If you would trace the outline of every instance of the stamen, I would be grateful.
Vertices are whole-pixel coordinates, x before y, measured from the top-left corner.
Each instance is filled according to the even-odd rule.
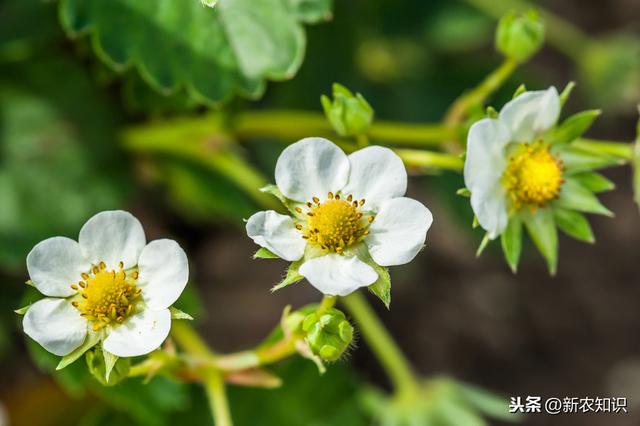
[[[353,200],[353,196],[351,194],[347,197],[347,201],[351,202]]]
[[[334,197],[334,194],[331,192],[328,193],[328,198],[331,199],[335,198]]]
[[[359,205],[362,206],[365,204],[365,199],[361,199],[359,202]]]
[[[314,203],[319,204],[320,201],[319,198],[314,196],[312,199]]]
[[[296,207],[295,210],[296,212],[301,213],[302,213],[302,209],[300,207]]]

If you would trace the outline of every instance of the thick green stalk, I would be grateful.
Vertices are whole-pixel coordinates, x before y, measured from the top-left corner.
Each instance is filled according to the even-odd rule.
[[[341,300],[356,322],[363,338],[376,356],[388,375],[394,387],[396,394],[401,395],[414,395],[419,386],[410,364],[389,333],[370,306],[363,295],[359,292],[355,292]]]
[[[223,374],[220,370],[209,365],[201,369],[201,376],[205,390],[209,399],[216,426],[232,426],[233,424],[229,408]],[[216,356],[213,352],[190,325],[183,321],[175,321],[172,326],[171,335],[184,352],[196,360],[205,361],[209,364],[215,363]]]

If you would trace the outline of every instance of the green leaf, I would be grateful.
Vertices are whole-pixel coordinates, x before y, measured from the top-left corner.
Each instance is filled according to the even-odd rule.
[[[275,254],[269,250],[263,247],[262,247],[256,251],[253,256],[253,259],[277,259],[280,257]]]
[[[551,132],[549,139],[551,144],[563,144],[571,142],[584,134],[591,126],[596,118],[601,114],[601,110],[587,110],[575,114],[569,117]]]
[[[508,400],[504,397],[495,394],[491,392],[473,385],[464,383],[456,382],[457,391],[464,400],[475,409],[491,418],[504,421],[515,422],[522,420],[522,416],[517,414],[509,413],[509,407]]]
[[[91,331],[89,331],[82,345],[77,348],[72,352],[62,358],[56,367],[56,370],[61,370],[74,362],[82,356],[87,351],[95,346],[100,340],[101,334]]]
[[[74,38],[89,33],[96,55],[112,69],[119,72],[134,66],[146,82],[161,93],[170,94],[184,88],[191,97],[199,102],[213,104],[229,98],[235,93],[252,98],[260,97],[265,87],[265,79],[283,80],[291,78],[302,64],[306,43],[303,22],[314,22],[329,14],[331,4],[325,1],[311,0],[237,0],[218,3],[214,9],[205,7],[198,1],[159,0],[61,0],[59,13],[63,28]]]
[[[170,309],[171,319],[178,320],[189,320],[191,321],[195,319],[190,315],[172,306],[168,309]]]
[[[600,203],[596,195],[588,189],[583,186],[577,181],[569,177],[568,177],[561,187],[560,195],[557,200],[553,202],[553,205],[564,209],[575,210],[582,212],[589,213],[599,214],[612,217],[613,213]]]
[[[539,208],[534,212],[523,210],[522,215],[525,226],[532,240],[547,262],[548,268],[551,275],[555,275],[557,269],[558,251],[558,240],[557,231],[552,210],[549,208]]]
[[[578,240],[594,244],[595,240],[592,230],[588,221],[584,215],[578,212],[559,208],[554,208],[554,218],[558,228],[568,235]]]
[[[618,158],[600,153],[596,153],[580,148],[568,146],[561,149],[559,154],[563,164],[565,173],[569,175],[616,165],[620,165],[624,164],[624,161]]]
[[[515,215],[510,218],[504,231],[501,235],[501,243],[505,259],[513,272],[516,274],[522,247],[522,223],[520,217]]]
[[[571,176],[571,178],[587,189],[595,193],[606,192],[615,189],[615,184],[611,181],[599,173],[595,172],[582,172],[584,173],[575,174]]]
[[[286,275],[280,283],[271,288],[271,292],[274,292],[290,285],[296,283],[300,281],[304,278],[298,271],[303,262],[302,260],[298,260],[300,261],[295,261],[290,264],[287,270]]]

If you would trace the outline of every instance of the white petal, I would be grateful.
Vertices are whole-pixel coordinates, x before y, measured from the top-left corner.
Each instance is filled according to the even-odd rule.
[[[86,337],[88,324],[77,309],[66,299],[45,298],[33,304],[27,311],[23,319],[23,327],[26,334],[41,345],[48,351],[59,356],[67,355],[82,344]]]
[[[145,302],[149,308],[156,310],[166,309],[176,301],[186,286],[189,275],[188,259],[184,251],[177,242],[167,239],[162,239],[149,242],[141,252],[138,262],[139,276],[138,282]]]
[[[404,264],[410,262],[423,247],[427,232],[433,221],[432,213],[422,203],[410,198],[400,197],[384,202],[369,229],[370,233],[365,240],[371,256],[376,263],[383,266],[391,266]]]
[[[89,271],[90,263],[83,257],[79,245],[76,241],[63,237],[52,237],[37,244],[28,254],[26,263],[30,278],[38,290],[46,296],[63,297],[70,296],[76,292],[69,286],[81,280],[81,273]]]
[[[79,238],[79,243],[84,255],[94,264],[104,261],[109,269],[116,269],[121,260],[124,264],[125,269],[135,266],[139,256],[146,243],[143,227],[136,217],[125,211],[105,211],[95,215],[87,221],[80,231]]]
[[[145,309],[129,318],[123,323],[113,328],[103,343],[103,347],[109,352],[120,357],[131,357],[143,355],[151,352],[160,347],[167,337],[171,327],[171,317],[169,309],[157,310],[146,308]]]
[[[277,186],[287,198],[301,202],[310,201],[314,196],[322,198],[326,196],[328,192],[336,192],[344,187],[347,182],[349,171],[349,161],[346,155],[337,145],[326,139],[313,137],[303,139],[289,146],[283,151],[278,159],[275,170],[275,178]]]
[[[303,256],[306,244],[306,241],[302,238],[302,234],[297,230],[291,217],[277,213],[271,210],[256,213],[250,217],[246,224],[246,230],[248,235],[254,242],[262,247],[266,248],[283,259],[289,261],[299,260]]]
[[[355,152],[348,157],[350,162],[350,172],[348,182],[341,192],[345,195],[352,194],[355,199],[366,199],[365,209],[377,211],[381,202],[385,200],[403,196],[406,192],[407,186],[407,173],[403,163],[399,156],[390,149],[378,146],[371,146]]]
[[[489,238],[494,239],[503,232],[508,222],[507,201],[507,197],[506,192],[500,181],[488,180],[484,185],[480,184],[472,191],[471,198],[471,205],[480,225],[489,233]]]
[[[300,275],[304,276],[313,286],[325,295],[329,295],[346,296],[359,288],[373,284],[377,280],[378,275],[372,267],[361,261],[355,256],[350,256],[334,254],[330,254],[309,260],[302,264],[299,270]]]
[[[559,96],[555,87],[551,87],[546,90],[525,92],[506,104],[501,111],[499,115],[499,120],[510,129],[513,141],[522,142],[531,142],[539,134],[553,127],[559,118],[561,107]]]
[[[495,180],[499,180],[503,173],[507,163],[505,148],[509,142],[510,134],[507,128],[498,120],[486,118],[478,121],[472,125],[468,133],[466,158],[464,168],[464,177],[466,187],[473,193],[479,184],[484,185],[487,179]]]

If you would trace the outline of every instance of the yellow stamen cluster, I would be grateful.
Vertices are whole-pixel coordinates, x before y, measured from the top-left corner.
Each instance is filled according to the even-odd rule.
[[[295,227],[303,233],[302,237],[312,244],[324,250],[341,254],[348,247],[360,241],[369,234],[368,227],[374,219],[373,215],[365,215],[361,210],[365,203],[364,199],[356,200],[350,195],[344,199],[338,194],[334,194],[330,192],[327,196],[327,200],[321,203],[319,197],[313,197],[312,202],[305,203],[308,209],[306,224],[299,223]],[[300,208],[296,208],[300,214],[304,211]]]
[[[82,273],[83,280],[70,286],[77,291],[78,295],[72,304],[80,311],[81,315],[93,323],[93,330],[97,331],[110,324],[117,324],[121,323],[134,312],[136,305],[140,297],[141,291],[135,284],[138,277],[137,271],[128,274],[123,269],[124,264],[120,262],[118,271],[112,270],[107,270],[104,262],[100,262],[98,266],[94,266],[88,274]]]
[[[509,158],[509,162],[503,176],[503,183],[508,192],[514,208],[518,209],[523,206],[527,206],[531,208],[544,207],[546,203],[558,197],[563,181],[563,165],[561,160],[557,158],[551,153],[549,145],[541,141],[531,144],[523,144],[519,146],[513,155]]]

